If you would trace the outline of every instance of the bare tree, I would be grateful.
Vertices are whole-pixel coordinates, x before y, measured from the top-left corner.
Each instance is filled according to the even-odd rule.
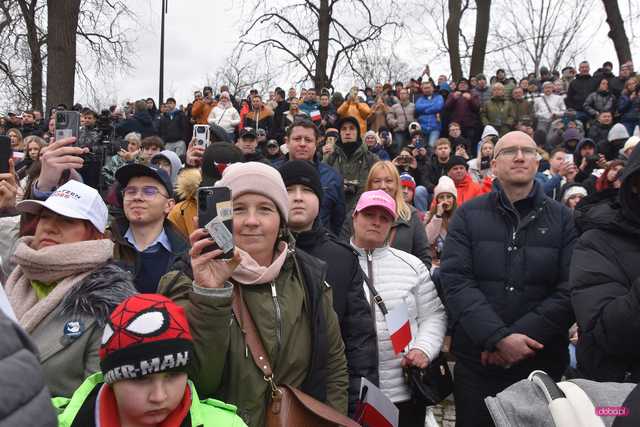
[[[485,59],[487,42],[489,33],[490,16],[491,6],[491,0],[476,0],[477,9],[476,12],[476,22],[470,70],[470,75],[474,75],[483,72]]]
[[[73,102],[71,87],[75,85],[75,77],[78,77],[81,87],[86,89],[90,98],[94,95],[93,82],[95,75],[105,76],[115,69],[128,69],[130,65],[129,58],[133,51],[131,32],[124,22],[135,24],[135,17],[124,0],[75,0],[71,2],[32,0],[0,0],[0,92],[4,95],[6,107],[23,109],[30,107],[41,110],[45,83],[44,70],[49,68],[49,49],[65,57],[63,64],[71,62],[71,54],[65,46],[71,47],[72,38],[76,38],[77,49],[74,54],[73,77],[66,71],[64,79],[68,98]],[[71,15],[54,17],[53,24],[48,15],[48,4],[53,8],[61,7],[71,8]],[[55,70],[65,72],[61,61],[62,57],[54,58]],[[63,77],[46,72],[59,84]],[[47,46],[50,41],[49,27],[52,31],[53,47]],[[76,20],[75,9],[79,3],[79,8]]]
[[[241,46],[248,47],[250,52],[261,46],[270,52],[281,54],[287,64],[302,71],[304,79],[312,80],[316,87],[331,87],[335,77],[345,64],[352,69],[357,68],[356,58],[361,49],[380,39],[386,31],[393,31],[401,26],[394,18],[395,1],[373,0],[325,0],[283,1],[277,4],[272,1],[258,0],[253,14],[241,36]]]
[[[624,23],[617,0],[603,0],[603,3],[606,14],[606,21],[611,29],[608,33],[609,38],[613,41],[619,63],[622,64],[632,59],[631,51],[628,37],[625,30]]]
[[[500,53],[501,61],[512,74],[532,72],[537,72],[543,64],[556,71],[562,64],[575,61],[576,56],[584,52],[591,32],[586,26],[588,14],[593,10],[593,0],[524,0],[515,7],[510,1],[503,1],[498,13],[502,18],[502,25],[494,27],[492,38],[494,51]]]
[[[208,86],[211,86],[215,90],[224,84],[229,87],[230,94],[236,97],[243,97],[250,89],[255,88],[264,93],[272,86],[274,79],[274,75],[270,69],[269,64],[269,59],[261,56],[260,57],[243,55],[242,49],[237,48],[226,58],[222,66],[218,68],[213,76],[207,76],[205,80]]]

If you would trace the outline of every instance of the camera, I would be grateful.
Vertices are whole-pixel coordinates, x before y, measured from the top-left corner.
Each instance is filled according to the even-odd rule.
[[[596,164],[599,159],[599,155],[598,154],[594,154],[596,155],[588,156],[587,155],[586,159],[589,164]]]
[[[359,181],[357,180],[344,180],[344,191],[345,195],[350,195],[352,196],[358,193]]]

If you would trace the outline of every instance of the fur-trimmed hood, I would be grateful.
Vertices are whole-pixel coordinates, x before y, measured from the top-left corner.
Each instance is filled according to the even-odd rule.
[[[196,168],[186,168],[177,176],[176,193],[181,200],[185,200],[194,199],[198,188],[202,180],[200,169]]]
[[[62,302],[62,307],[61,315],[78,315],[91,317],[96,319],[98,325],[103,326],[111,313],[119,303],[128,297],[137,293],[133,281],[132,275],[115,264],[109,263],[96,270],[71,289]]]

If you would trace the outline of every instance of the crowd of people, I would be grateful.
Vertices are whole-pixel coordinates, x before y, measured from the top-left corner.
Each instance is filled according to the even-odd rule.
[[[425,369],[443,354],[454,363],[454,394],[457,427],[492,425],[485,400],[540,369],[555,379],[577,377],[603,382],[640,382],[640,355],[634,337],[640,333],[640,262],[640,80],[629,61],[615,76],[608,61],[591,75],[588,61],[559,71],[543,68],[517,81],[500,69],[489,79],[483,74],[451,82],[444,74],[433,79],[428,66],[419,78],[340,93],[325,88],[277,89],[263,95],[253,88],[244,99],[225,86],[195,91],[193,101],[181,106],[172,97],[157,105],[151,97],[99,112],[80,105],[59,105],[46,112],[26,111],[0,118],[0,134],[7,136],[13,153],[8,172],[0,174],[0,368],[4,373],[0,416],[14,425],[57,425],[80,426],[265,425],[279,383],[297,388],[337,412],[358,419],[361,377],[373,382],[399,408],[399,426],[423,426],[428,407],[417,402],[406,380],[407,367]],[[216,245],[210,229],[197,220],[204,206],[198,189],[219,186],[231,190],[233,252]],[[386,311],[407,307],[412,340],[401,354],[395,353]],[[80,112],[81,125],[78,137],[55,139],[56,113],[66,109]],[[196,138],[196,125],[208,126],[209,142]],[[255,333],[262,352],[256,356]]]

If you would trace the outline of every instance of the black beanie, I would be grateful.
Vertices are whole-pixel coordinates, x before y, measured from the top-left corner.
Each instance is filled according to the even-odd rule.
[[[321,202],[323,194],[323,192],[319,174],[315,167],[311,162],[303,160],[293,160],[285,163],[280,169],[281,176],[286,187],[299,184],[310,188],[316,195]]]
[[[452,156],[447,165],[447,172],[452,168],[455,166],[460,165],[464,166],[468,171],[468,166],[467,162],[463,157],[459,156]]]
[[[212,186],[221,178],[222,170],[221,171],[222,166],[218,167],[218,165],[226,165],[243,161],[244,159],[241,151],[233,144],[226,142],[214,142],[207,147],[203,155],[201,168],[202,174],[202,181],[201,186]]]

